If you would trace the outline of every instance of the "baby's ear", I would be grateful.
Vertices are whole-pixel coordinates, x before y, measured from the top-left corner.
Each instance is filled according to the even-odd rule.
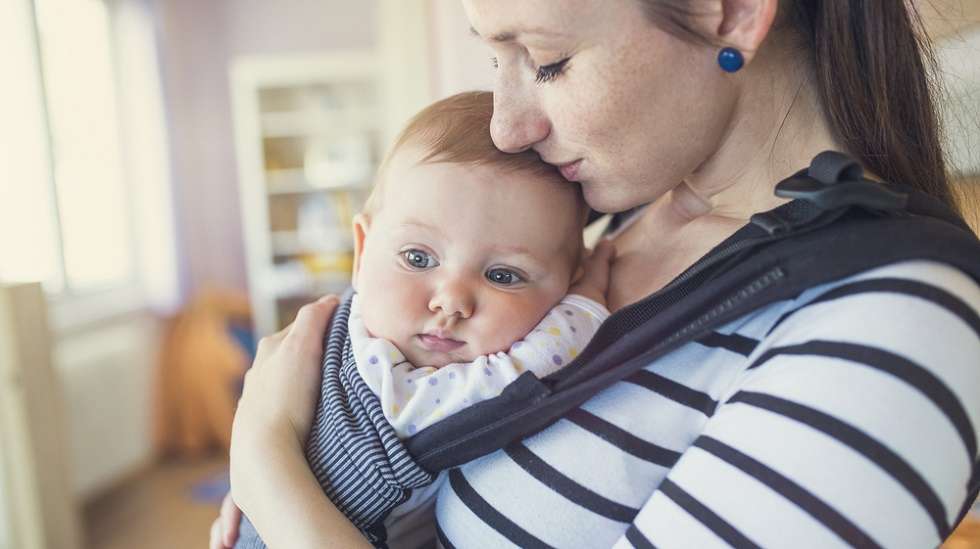
[[[370,224],[370,220],[366,213],[359,213],[353,217],[352,228],[354,244],[354,254],[352,270],[352,285],[357,291],[357,279],[364,250],[365,240]]]

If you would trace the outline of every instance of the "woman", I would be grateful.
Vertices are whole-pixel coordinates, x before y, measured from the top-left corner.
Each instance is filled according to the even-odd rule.
[[[712,342],[690,343],[649,365],[642,374],[612,386],[539,434],[454,470],[439,494],[435,515],[440,542],[445,546],[800,545],[936,546],[960,517],[977,464],[976,440],[980,423],[979,287],[965,274],[945,264],[910,260],[809,289],[795,299],[767,306],[725,327]],[[497,70],[492,138],[504,152],[532,148],[583,188],[588,203],[600,212],[636,211],[611,234],[618,253],[611,275],[609,305],[614,312],[656,292],[747,222],[750,216],[781,205],[772,187],[826,149],[843,150],[858,158],[873,177],[914,185],[952,206],[923,59],[906,3],[784,0],[463,0],[474,31],[493,48]],[[272,546],[351,547],[366,543],[326,499],[305,465],[302,448],[310,424],[319,373],[320,337],[336,300],[325,299],[304,308],[291,328],[264,340],[237,414],[231,460],[234,496]],[[237,511],[229,499],[212,529],[212,548],[234,540]],[[826,344],[820,352],[787,352],[815,340]],[[896,361],[912,376],[883,374]],[[941,388],[941,397],[927,395],[926,385]]]

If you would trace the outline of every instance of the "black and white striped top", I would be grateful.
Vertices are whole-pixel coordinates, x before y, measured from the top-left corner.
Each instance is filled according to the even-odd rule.
[[[453,471],[438,493],[436,512],[439,541],[443,547],[709,547],[729,545],[744,547],[933,547],[948,535],[964,506],[971,477],[976,480],[980,413],[980,288],[968,277],[951,267],[920,261],[891,265],[806,291],[796,299],[770,305],[664,357],[598,395],[543,432]]]

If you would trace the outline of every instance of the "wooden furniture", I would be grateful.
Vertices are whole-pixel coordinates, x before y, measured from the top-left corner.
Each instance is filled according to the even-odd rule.
[[[73,494],[67,445],[68,441],[63,397],[59,382],[52,365],[46,303],[40,283],[0,286],[0,498],[4,498],[0,505],[0,527],[8,539],[0,539],[14,549],[77,549],[81,546],[80,523],[77,505]]]

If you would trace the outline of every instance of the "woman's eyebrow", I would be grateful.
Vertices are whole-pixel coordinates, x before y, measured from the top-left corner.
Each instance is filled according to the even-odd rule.
[[[526,35],[536,35],[548,37],[558,36],[560,33],[555,32],[542,28],[531,28],[519,31],[505,31],[489,36],[487,39],[494,42],[508,42],[516,40],[519,36]],[[470,30],[471,34],[477,37],[482,37],[471,25]]]

